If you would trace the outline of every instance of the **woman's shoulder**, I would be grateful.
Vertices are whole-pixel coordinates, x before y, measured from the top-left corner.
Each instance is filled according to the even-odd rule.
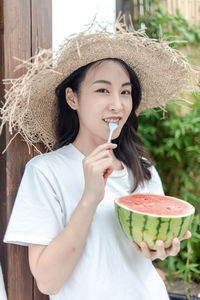
[[[40,154],[32,158],[27,162],[26,167],[33,167],[41,169],[43,169],[47,168],[51,166],[52,167],[56,165],[57,166],[64,163],[65,162],[71,160],[72,156],[73,148],[72,150],[71,144],[69,144],[58,149],[47,153]]]
[[[155,179],[155,177],[158,178],[156,177],[160,177],[159,176],[158,172],[154,163],[153,163],[148,159],[144,157],[142,157],[141,160],[147,163],[149,166],[148,168],[151,174],[151,177]]]
[[[151,176],[150,180],[146,181],[145,184],[148,189],[149,193],[158,194],[164,195],[163,185],[162,187],[162,181],[156,166],[156,164],[151,162],[151,161],[144,157],[140,158],[147,163],[149,165],[148,170],[150,171],[151,175]]]
[[[152,179],[158,178],[159,177],[160,178],[158,171],[156,167],[156,165],[152,164],[149,168],[150,171],[152,176]]]
[[[164,193],[163,187],[162,185],[162,181],[158,171],[157,170],[155,165],[152,165],[149,169],[151,173],[151,178],[149,182],[148,183],[149,192],[157,194],[159,194],[163,195]]]

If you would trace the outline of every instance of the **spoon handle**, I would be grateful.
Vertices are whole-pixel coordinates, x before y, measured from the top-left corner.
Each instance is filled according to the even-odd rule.
[[[112,134],[114,130],[112,129],[111,128],[107,142],[108,143],[112,142],[111,141]]]

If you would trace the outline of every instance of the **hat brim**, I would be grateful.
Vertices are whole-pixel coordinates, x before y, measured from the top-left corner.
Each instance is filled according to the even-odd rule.
[[[123,32],[109,33],[104,31],[92,34],[80,34],[73,38],[66,41],[53,60],[51,50],[41,50],[34,58],[34,62],[30,64],[30,60],[26,65],[28,69],[27,73],[20,78],[12,82],[12,88],[6,94],[8,112],[9,103],[15,102],[16,111],[13,114],[13,126],[26,138],[32,143],[42,142],[51,151],[56,141],[55,130],[55,125],[57,114],[57,103],[55,95],[55,88],[74,71],[84,65],[107,58],[119,58],[128,64],[135,72],[140,80],[142,91],[142,96],[141,103],[137,111],[137,115],[148,108],[160,107],[164,106],[169,99],[176,96],[178,92],[182,91],[194,84],[194,78],[200,75],[177,50],[170,48],[166,42],[153,40],[138,32]],[[24,111],[20,116],[20,109]],[[4,108],[4,117],[6,111]]]

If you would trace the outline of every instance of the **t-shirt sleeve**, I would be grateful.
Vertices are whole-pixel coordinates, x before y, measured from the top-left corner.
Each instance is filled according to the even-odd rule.
[[[164,192],[162,184],[161,179],[155,167],[153,165],[150,169],[152,177],[150,181],[148,183],[148,189],[150,194],[164,195]]]
[[[4,242],[27,246],[29,243],[46,245],[64,228],[63,215],[60,203],[57,198],[57,196],[47,172],[43,171],[33,164],[29,163],[26,166],[25,171],[20,184],[6,232],[4,238]]]

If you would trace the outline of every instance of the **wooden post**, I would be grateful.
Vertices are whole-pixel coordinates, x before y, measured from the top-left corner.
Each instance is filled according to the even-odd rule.
[[[133,25],[135,21],[140,21],[142,17],[143,17],[147,16],[145,15],[153,11],[154,5],[149,2],[151,1],[147,0],[131,0],[132,6],[132,11],[131,16],[132,14],[133,23]]]
[[[117,18],[120,12],[124,15],[125,15],[126,19],[126,23],[129,27],[130,23],[129,15],[130,17],[132,14],[132,1],[128,0],[116,0],[116,16]]]
[[[2,82],[2,78],[12,78],[17,77],[22,74],[23,70],[14,72],[14,68],[19,63],[12,58],[15,57],[26,60],[34,54],[39,47],[44,48],[49,48],[52,44],[52,33],[51,0],[0,0],[0,94],[0,100],[3,101],[4,89]],[[2,239],[6,229],[18,188],[24,169],[25,164],[30,158],[34,156],[34,152],[28,153],[28,149],[25,143],[21,141],[20,137],[17,137],[12,143],[5,154],[0,156],[0,164],[1,168],[0,177],[0,223],[0,260],[2,265],[8,300],[44,300],[49,298],[39,293],[36,287],[28,265],[27,248],[22,246],[8,245],[2,243]],[[4,130],[0,138],[0,154],[8,142],[9,137],[8,126],[5,126]]]
[[[165,5],[165,8],[168,13],[174,15],[176,15],[177,11],[178,8],[180,12],[188,21],[189,21],[197,25],[200,25],[200,0],[166,0],[164,1]],[[136,0],[138,1],[140,0]]]

